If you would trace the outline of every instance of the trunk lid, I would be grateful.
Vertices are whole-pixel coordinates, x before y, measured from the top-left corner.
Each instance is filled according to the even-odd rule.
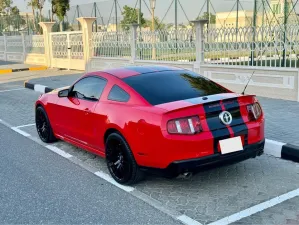
[[[250,95],[243,96],[239,94],[233,93],[227,93],[223,94],[211,95],[209,96],[196,98],[167,103],[154,106],[166,110],[164,114],[164,124],[166,124],[168,120],[186,117],[197,115],[199,116],[204,130],[208,130],[212,131],[228,127],[220,120],[220,114],[225,111],[227,111],[231,114],[233,119],[231,124],[228,126],[234,126],[246,123],[248,121],[247,116],[247,105],[254,102],[254,96]]]

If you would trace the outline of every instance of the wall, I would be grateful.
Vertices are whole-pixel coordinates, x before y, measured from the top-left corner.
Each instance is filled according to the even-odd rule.
[[[231,66],[205,65],[201,65],[199,70],[195,68],[194,63],[163,62],[157,61],[149,61],[137,60],[133,62],[127,59],[93,57],[88,64],[87,71],[90,72],[94,71],[127,66],[131,65],[135,65],[139,66],[144,65],[165,65],[178,67],[197,72],[237,93],[241,93],[245,87],[252,73],[255,72],[246,90],[246,94],[253,94],[258,96],[295,101],[299,101],[299,93],[298,89],[299,83],[298,77],[299,69],[275,68],[259,67],[255,68],[251,67]]]
[[[255,72],[250,82],[246,91],[247,94],[254,94],[260,96],[272,98],[282,99],[295,101],[299,101],[298,82],[298,75],[299,71],[298,69],[278,68],[260,67],[256,68],[252,67],[230,66],[224,66],[202,65],[200,71],[201,74],[213,80],[238,93],[242,92],[248,81],[253,72]]]

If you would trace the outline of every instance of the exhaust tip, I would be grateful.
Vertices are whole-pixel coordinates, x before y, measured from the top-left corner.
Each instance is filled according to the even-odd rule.
[[[187,180],[191,178],[193,175],[193,173],[191,172],[187,172],[180,174],[178,178]]]

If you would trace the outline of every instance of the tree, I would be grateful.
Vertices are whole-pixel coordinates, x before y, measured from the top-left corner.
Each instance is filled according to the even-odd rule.
[[[132,8],[126,5],[123,8],[123,13],[122,11],[123,19],[121,22],[121,25],[124,30],[129,30],[130,28],[130,24],[137,23],[138,23],[138,18],[139,10],[137,9]],[[141,26],[144,26],[146,23],[146,21],[143,16],[143,13],[141,13]]]
[[[25,24],[25,21],[20,17],[19,12],[20,12],[17,6],[12,6],[13,2],[12,0],[0,0],[0,12],[2,17],[3,15],[3,19],[1,21],[1,26],[2,30],[10,30],[11,26],[14,30],[19,30],[21,25]]]
[[[40,16],[39,14],[40,18],[39,21],[42,22],[42,17],[43,19],[42,15],[42,11],[44,7],[45,0],[31,0],[33,1],[37,1],[37,7],[39,10],[39,12]]]
[[[10,6],[14,3],[13,2],[12,0],[0,0],[0,10],[2,15],[6,15],[8,13],[4,10],[6,9],[10,7],[12,7]]]
[[[58,18],[60,22],[60,29],[62,32],[62,23],[67,12],[70,8],[69,2],[71,1],[69,0],[53,0],[51,1],[52,7],[52,13],[56,15]]]
[[[38,7],[38,0],[30,0],[27,4],[28,7],[31,7],[33,16],[33,29],[36,30],[36,24],[35,11]]]
[[[156,30],[162,30],[167,28],[167,25],[161,22],[159,18],[160,17],[155,17],[155,21],[153,22],[155,22],[155,26]],[[150,20],[146,19],[145,22],[144,26],[142,27],[152,27],[152,20]]]
[[[210,24],[216,24],[216,15],[215,15],[211,13],[210,14]],[[199,16],[195,19],[207,19],[208,21],[209,17],[209,14],[206,12],[204,12],[203,16]]]

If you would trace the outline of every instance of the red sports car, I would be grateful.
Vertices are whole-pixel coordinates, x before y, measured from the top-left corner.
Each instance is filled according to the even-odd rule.
[[[36,103],[36,125],[39,136],[46,143],[54,142],[58,139],[71,143],[88,151],[106,158],[108,168],[113,178],[121,184],[132,184],[138,182],[146,171],[164,172],[173,176],[192,173],[194,170],[210,164],[240,161],[262,155],[264,148],[264,117],[260,104],[255,96],[237,94],[206,78],[193,72],[182,69],[157,66],[136,66],[89,73],[85,75],[69,87],[55,90],[41,96]]]

